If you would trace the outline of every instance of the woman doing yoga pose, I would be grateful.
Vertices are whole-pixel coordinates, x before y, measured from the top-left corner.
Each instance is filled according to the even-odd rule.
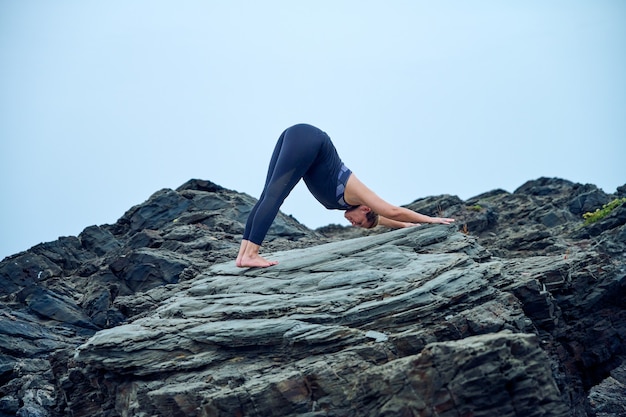
[[[315,198],[328,209],[346,210],[344,216],[353,226],[371,228],[379,225],[395,228],[413,226],[419,223],[429,223],[450,224],[454,219],[427,216],[405,208],[395,206],[386,202],[365,186],[342,162],[328,135],[316,127],[305,124],[299,124],[286,129],[280,136],[271,158],[263,192],[248,218],[236,263],[237,267],[267,267],[278,264],[278,261],[268,261],[259,255],[260,246],[285,199],[302,178]]]

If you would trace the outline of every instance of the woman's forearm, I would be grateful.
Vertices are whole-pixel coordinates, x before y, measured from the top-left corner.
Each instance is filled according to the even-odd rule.
[[[402,228],[419,225],[417,224],[419,223],[403,222],[389,219],[383,216],[379,216],[377,225],[381,226],[396,229]]]
[[[401,222],[418,223],[430,223],[431,217],[421,214],[403,207],[395,207],[388,213],[381,214],[389,219]]]
[[[449,218],[433,217],[422,214],[403,207],[395,207],[392,212],[383,216],[393,220],[401,222],[418,223],[427,223],[448,224],[454,221],[454,219]]]

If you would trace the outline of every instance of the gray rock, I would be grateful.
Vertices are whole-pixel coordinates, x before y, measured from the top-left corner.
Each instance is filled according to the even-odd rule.
[[[512,193],[497,189],[465,201],[446,195],[417,200],[406,207],[428,214],[455,217],[458,226],[424,226],[390,232],[386,229],[364,230],[334,225],[311,231],[289,216],[279,214],[263,248],[281,264],[262,270],[237,269],[233,263],[247,216],[255,199],[204,180],[191,180],[176,190],[162,190],[125,213],[115,225],[88,226],[82,234],[39,245],[1,261],[0,356],[0,415],[77,416],[311,416],[418,415],[605,416],[621,412],[626,405],[622,392],[626,331],[625,211],[623,205],[594,225],[583,225],[583,211],[624,194],[625,186],[612,196],[594,187],[551,178],[529,181]]]
[[[110,231],[98,226],[92,226],[83,230],[79,237],[83,247],[89,251],[93,251],[96,255],[101,256],[114,251],[121,247],[120,243]]]
[[[399,415],[410,412],[420,416],[428,413],[488,415],[567,415],[568,409],[555,382],[547,354],[539,346],[537,337],[523,333],[544,322],[543,310],[526,318],[518,300],[489,283],[504,268],[500,261],[480,263],[461,250],[473,240],[447,226],[426,226],[273,254],[281,262],[276,267],[256,270],[238,269],[231,263],[214,265],[190,282],[186,289],[163,299],[152,315],[112,329],[101,331],[76,350],[75,362],[89,374],[118,375],[119,382],[132,387],[132,398],[124,398],[122,404],[132,403],[145,412],[160,415],[183,415],[189,410],[210,410],[215,415],[278,415],[300,415],[306,412],[325,412],[344,415]],[[533,286],[539,294],[536,278],[528,277],[514,287]],[[429,246],[457,248],[454,252],[427,250]],[[477,403],[474,397],[486,388],[490,395]],[[183,398],[184,407],[167,400],[172,396]],[[144,385],[140,381],[159,377],[159,383]],[[348,396],[344,386],[354,387]]]
[[[607,417],[622,416],[626,415],[626,405],[624,400],[626,397],[626,364],[624,364],[613,370],[610,375],[599,384],[595,386],[590,390],[589,399],[591,409],[595,412],[596,417]]]

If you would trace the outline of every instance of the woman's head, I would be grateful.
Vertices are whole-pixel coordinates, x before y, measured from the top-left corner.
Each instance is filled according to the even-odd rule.
[[[356,227],[371,228],[375,227],[378,223],[378,214],[373,211],[368,207],[363,205],[361,205],[349,209],[345,211],[344,216],[352,225]]]

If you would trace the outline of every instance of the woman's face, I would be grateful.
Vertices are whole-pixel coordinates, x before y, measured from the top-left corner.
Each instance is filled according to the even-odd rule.
[[[372,222],[368,221],[366,216],[369,211],[372,211],[369,207],[361,205],[351,210],[345,211],[344,216],[352,225],[351,226],[368,228],[372,227]]]

